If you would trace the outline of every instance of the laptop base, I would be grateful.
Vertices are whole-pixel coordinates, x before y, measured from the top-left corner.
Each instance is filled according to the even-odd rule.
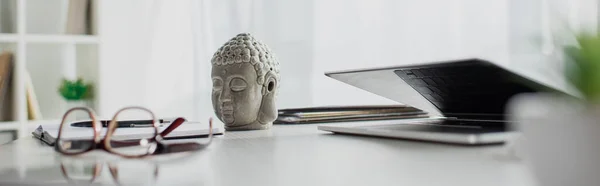
[[[515,132],[505,130],[497,128],[493,128],[466,126],[455,126],[428,124],[388,124],[386,125],[375,125],[353,126],[319,126],[318,129],[320,130],[332,132],[340,134],[347,134],[371,136],[392,138],[414,140],[423,141],[444,143],[466,145],[485,145],[502,144],[513,136]]]

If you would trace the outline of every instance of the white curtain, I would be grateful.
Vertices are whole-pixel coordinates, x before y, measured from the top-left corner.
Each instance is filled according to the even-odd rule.
[[[148,62],[149,70],[146,76],[150,78],[146,85],[146,99],[148,105],[163,115],[181,115],[196,119],[204,119],[213,115],[210,98],[211,85],[210,76],[210,59],[214,51],[230,38],[241,32],[249,32],[270,46],[280,60],[282,80],[278,103],[279,108],[324,105],[377,104],[397,104],[392,101],[374,95],[328,78],[322,74],[329,71],[399,65],[468,57],[481,57],[505,66],[517,69],[542,79],[547,78],[553,84],[558,70],[539,66],[547,64],[544,55],[551,53],[547,38],[556,24],[550,21],[557,17],[566,17],[567,23],[581,27],[597,24],[597,0],[562,1],[558,0],[422,0],[408,1],[386,0],[305,0],[281,0],[177,1],[155,0],[156,12],[152,25],[151,54]]]

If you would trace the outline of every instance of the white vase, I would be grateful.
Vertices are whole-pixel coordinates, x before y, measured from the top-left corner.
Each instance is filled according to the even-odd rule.
[[[94,109],[93,108],[92,104],[91,106],[91,101],[87,100],[67,100],[66,103],[66,109],[64,110],[69,110],[69,109],[77,107],[86,107]],[[75,116],[74,119],[81,120],[86,120],[90,119],[89,115],[83,112],[74,112]]]
[[[544,94],[530,94],[517,97],[511,101],[507,110],[515,123],[515,128],[522,132],[522,137],[516,150],[536,177],[540,186],[563,186],[567,185],[588,186],[600,186],[600,105],[587,105],[574,99],[560,96]]]
[[[86,100],[67,100],[66,103],[67,103],[66,105],[67,109],[69,109],[75,107],[91,107],[90,101]]]

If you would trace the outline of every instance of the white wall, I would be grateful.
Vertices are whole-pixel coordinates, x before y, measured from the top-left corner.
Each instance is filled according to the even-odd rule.
[[[275,51],[281,62],[282,82],[279,103],[280,107],[307,106],[311,100],[312,89],[310,79],[312,60],[312,8],[311,4],[293,0],[285,1],[266,0],[262,1],[252,1],[251,7],[257,8],[236,7],[237,3],[248,3],[248,1],[139,1],[127,1],[105,0],[102,4],[105,10],[101,20],[101,58],[102,56],[100,89],[101,99],[99,109],[102,114],[109,115],[115,112],[120,107],[128,105],[140,105],[150,107],[161,116],[185,116],[194,120],[205,119],[213,114],[210,98],[212,85],[210,79],[210,59],[218,47],[237,34],[243,32],[250,32],[266,43]],[[202,4],[211,8],[202,10],[190,8]]]
[[[401,1],[384,0],[366,1],[341,1],[316,1],[315,8],[315,52],[313,80],[315,105],[384,104],[397,104],[397,103],[363,91],[324,76],[324,72],[341,70],[404,65],[467,57],[482,57],[500,63],[505,62],[508,57],[508,42],[507,3],[502,0],[479,1],[475,0],[449,0]],[[405,100],[410,103],[416,100]]]
[[[509,5],[507,0],[488,0],[484,1],[478,0],[460,0],[457,6],[460,17],[459,29],[462,50],[465,56],[471,56],[486,59],[498,64],[505,65],[510,63],[509,58],[509,51],[508,40],[510,27],[509,22]]]
[[[257,0],[253,1],[239,0],[231,1],[205,1],[193,4],[198,8],[192,11],[199,12],[195,14],[196,37],[197,49],[195,53],[198,57],[196,61],[199,74],[209,74],[198,78],[204,78],[197,83],[198,92],[201,93],[200,110],[212,113],[210,94],[212,86],[210,79],[210,59],[217,48],[239,33],[246,32],[252,33],[257,39],[261,40],[273,50],[280,62],[281,80],[277,107],[297,107],[308,106],[312,100],[313,88],[310,76],[313,69],[313,48],[314,44],[313,27],[313,8],[312,1],[282,0]]]
[[[58,87],[60,87],[61,79],[66,77],[62,75],[75,71],[70,71],[64,68],[64,61],[67,57],[63,51],[65,50],[65,46],[61,44],[28,44],[26,59],[27,57],[26,69],[30,75],[34,90],[36,96],[39,104],[41,113],[44,119],[59,119],[66,110],[64,100],[58,92]]]
[[[153,5],[153,1],[139,0],[124,1],[116,0],[102,0],[99,7],[101,14],[99,21],[99,29],[101,42],[100,49],[100,57],[102,62],[99,66],[99,71],[101,78],[98,84],[98,113],[105,116],[110,116],[115,113],[118,108],[125,106],[134,105],[147,106],[147,95],[146,82],[151,73],[159,77],[161,72],[155,72],[147,73],[149,67],[147,64],[149,60],[152,32],[151,20],[154,16]]]
[[[494,3],[482,3],[471,0],[459,0],[395,1],[391,0],[359,1],[334,0],[305,2],[264,0],[244,5],[245,1],[212,2],[208,1],[196,2],[191,5],[211,6],[207,13],[190,12],[204,22],[195,28],[197,33],[205,33],[195,39],[197,48],[213,51],[235,34],[248,31],[271,46],[281,60],[282,82],[278,107],[295,107],[321,105],[377,104],[397,104],[391,101],[325,77],[323,72],[351,69],[425,62],[485,53],[497,54],[484,49],[493,50],[499,48],[506,51],[505,5],[499,0]],[[110,113],[120,106],[132,104],[150,106],[167,115],[182,113],[193,117],[211,115],[209,65],[212,52],[202,51],[189,51],[189,44],[180,37],[188,34],[189,27],[183,23],[185,9],[180,8],[186,3],[165,1],[126,1],[107,0],[103,4],[111,12],[104,12],[101,30],[103,43],[101,52],[105,63],[101,68],[102,113]],[[189,53],[197,54],[195,64],[189,64]],[[203,24],[210,24],[210,31],[203,28]],[[189,67],[197,68],[197,75]],[[195,86],[196,92],[187,88]],[[150,11],[161,12],[153,15]]]
[[[271,46],[281,60],[282,82],[279,103],[279,108],[324,105],[377,104],[396,104],[396,103],[323,76],[325,72],[351,69],[401,65],[467,57],[482,57],[502,65],[521,69],[525,73],[538,70],[533,64],[528,68],[521,66],[528,58],[517,58],[514,52],[527,45],[525,37],[539,33],[535,28],[540,19],[539,0],[514,1],[496,0],[416,0],[412,1],[378,0],[365,1],[357,0],[298,1],[294,0],[220,1],[196,1],[134,0],[130,1],[104,0],[102,4],[105,10],[101,20],[102,43],[101,48],[101,101],[100,109],[102,114],[112,114],[117,108],[127,105],[139,105],[151,107],[163,115],[184,115],[198,120],[213,115],[210,100],[210,56],[221,44],[239,32],[250,32]],[[577,0],[583,2],[577,7],[585,7],[578,16],[587,17],[599,7],[590,0]],[[537,56],[538,50],[525,49],[524,56]]]

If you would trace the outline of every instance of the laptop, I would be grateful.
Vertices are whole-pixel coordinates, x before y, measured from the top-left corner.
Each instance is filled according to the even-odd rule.
[[[510,98],[517,94],[554,90],[547,86],[482,59],[460,59],[462,60],[446,61],[416,65],[325,73],[329,77],[395,101],[429,111],[434,117],[423,119],[374,121],[333,125],[322,125],[317,129],[336,133],[373,136],[446,143],[470,145],[500,144],[511,138],[515,132],[509,129],[510,122],[505,113],[506,105]]]

